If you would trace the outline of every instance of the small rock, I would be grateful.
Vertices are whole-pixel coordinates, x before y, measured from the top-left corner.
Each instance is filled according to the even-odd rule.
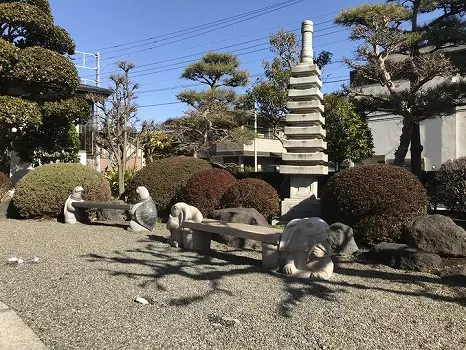
[[[217,324],[221,326],[226,327],[232,326],[240,324],[240,322],[238,319],[227,317],[215,315],[209,315],[208,318],[211,323],[212,321],[212,324],[213,326]]]
[[[39,257],[34,257],[31,261],[31,263],[39,263],[40,259]]]
[[[14,265],[15,264],[23,264],[24,262],[24,260],[20,258],[14,257],[10,257],[12,258],[7,259],[7,263],[10,264]]]
[[[353,232],[352,228],[342,223],[335,223],[330,226],[329,238],[328,236],[327,241],[329,243],[333,250],[335,254],[345,256],[350,256],[359,250],[359,249],[354,239]]]
[[[149,305],[150,303],[151,302],[147,299],[142,297],[136,297],[136,299],[134,301],[143,305]]]

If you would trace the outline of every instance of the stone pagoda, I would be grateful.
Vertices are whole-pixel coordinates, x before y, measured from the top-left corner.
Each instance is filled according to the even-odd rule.
[[[322,83],[320,79],[321,71],[313,61],[312,37],[313,31],[313,21],[303,21],[302,26],[302,46],[300,62],[297,66],[292,67],[288,95],[291,101],[287,102],[289,113],[286,117],[286,125],[284,130],[285,138],[283,145],[287,152],[282,155],[282,163],[280,167],[280,173],[290,175],[290,197],[282,201],[282,216],[287,213],[286,219],[299,218],[319,215],[320,205],[317,199],[317,176],[328,174],[327,156],[324,152],[326,148],[323,112],[324,108],[323,104]]]

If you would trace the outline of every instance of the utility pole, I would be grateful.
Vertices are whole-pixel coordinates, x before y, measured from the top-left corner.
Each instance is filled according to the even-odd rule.
[[[100,52],[93,53],[80,51],[75,51],[75,55],[81,55],[81,65],[76,64],[75,66],[82,69],[95,71],[95,80],[93,79],[81,78],[81,82],[84,84],[88,83],[95,84],[96,87],[100,87],[100,74],[101,76],[100,67]],[[94,112],[92,124],[93,125],[92,138],[92,143],[91,145],[94,156],[94,165],[96,170],[100,173],[100,155],[101,151],[99,146],[96,144],[94,144],[95,137],[94,136],[94,132],[99,130],[99,112],[95,106],[93,107]],[[86,63],[86,58],[88,57],[95,58],[95,66],[88,66]]]
[[[254,105],[254,129],[255,133],[254,140],[254,161],[255,167],[254,165],[255,172],[258,172],[258,168],[257,149],[257,107],[255,102]]]

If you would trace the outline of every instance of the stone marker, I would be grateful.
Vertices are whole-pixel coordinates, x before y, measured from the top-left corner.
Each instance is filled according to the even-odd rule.
[[[290,197],[282,200],[281,214],[284,215],[294,207],[292,218],[303,218],[313,215],[306,211],[307,206],[297,206],[300,202],[313,196],[317,197],[317,175],[328,175],[328,157],[324,152],[326,148],[324,124],[324,118],[320,115],[324,112],[323,101],[323,96],[320,90],[322,86],[320,69],[313,62],[312,38],[313,26],[313,21],[303,21],[302,26],[302,46],[300,63],[291,69],[291,74],[288,95],[291,101],[287,102],[289,113],[286,117],[286,124],[284,132],[286,138],[282,143],[287,152],[282,155],[282,163],[280,167],[280,174],[290,174]]]

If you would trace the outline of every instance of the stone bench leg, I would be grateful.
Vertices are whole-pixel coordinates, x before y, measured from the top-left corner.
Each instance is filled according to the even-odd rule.
[[[264,268],[269,269],[278,269],[279,267],[279,257],[278,246],[273,244],[267,243],[262,243],[262,264]]]
[[[206,232],[199,231],[183,228],[183,248],[188,251],[205,252],[210,250],[211,238],[211,234]]]

